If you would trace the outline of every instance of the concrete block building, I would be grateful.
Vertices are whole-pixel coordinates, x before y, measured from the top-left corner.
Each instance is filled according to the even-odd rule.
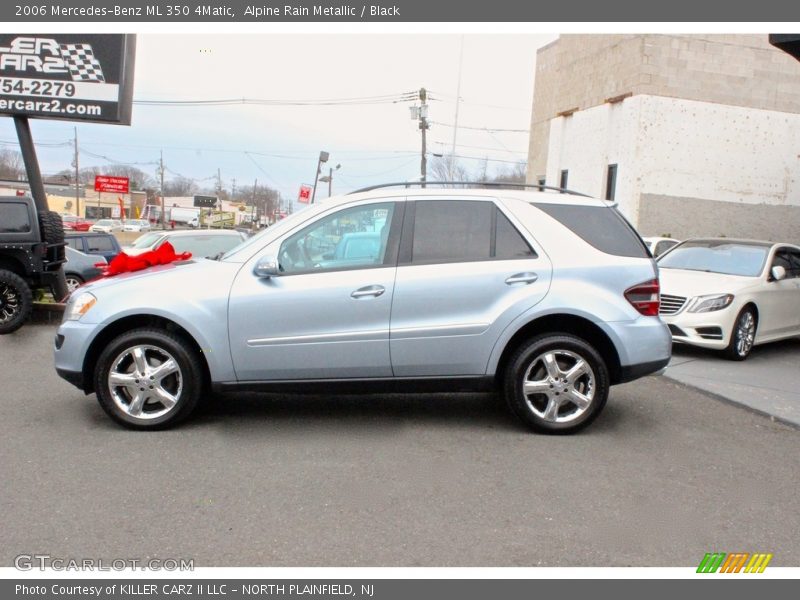
[[[643,235],[748,237],[800,242],[800,62],[770,45],[766,35],[567,35],[538,50],[528,165],[528,181],[564,187],[614,200]]]

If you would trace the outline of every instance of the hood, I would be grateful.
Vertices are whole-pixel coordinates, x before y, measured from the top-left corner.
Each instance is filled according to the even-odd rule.
[[[163,285],[162,282],[170,283],[179,280],[184,281],[194,279],[202,281],[204,277],[215,277],[213,273],[200,275],[201,270],[215,271],[220,264],[218,261],[190,259],[186,261],[181,261],[152,267],[142,270],[99,279],[79,288],[83,291],[97,292],[112,286],[127,284],[154,286]]]
[[[758,277],[747,277],[708,272],[665,268],[659,268],[659,275],[661,294],[689,297],[726,293],[735,293],[742,289],[753,285],[758,282]]]

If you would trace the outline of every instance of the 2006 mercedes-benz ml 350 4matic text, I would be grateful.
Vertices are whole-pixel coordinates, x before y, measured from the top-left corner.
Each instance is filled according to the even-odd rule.
[[[550,192],[495,189],[404,189],[380,188],[336,198],[295,213],[214,260],[194,259],[109,278],[81,287],[69,300],[54,344],[57,373],[87,393],[95,392],[103,409],[118,423],[136,429],[166,428],[189,416],[207,390],[362,391],[466,391],[499,387],[513,412],[533,430],[551,433],[571,433],[593,422],[606,403],[610,386],[663,370],[671,355],[671,335],[659,316],[658,269],[637,233],[611,204],[591,198]]]

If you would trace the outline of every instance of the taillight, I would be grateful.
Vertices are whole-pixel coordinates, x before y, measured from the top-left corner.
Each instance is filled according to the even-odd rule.
[[[660,296],[660,287],[658,278],[635,285],[624,292],[625,297],[642,315],[649,316],[656,316],[659,314]]]

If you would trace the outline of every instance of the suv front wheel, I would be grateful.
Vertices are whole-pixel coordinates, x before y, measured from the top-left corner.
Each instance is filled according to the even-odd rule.
[[[203,372],[198,355],[190,344],[181,337],[165,330],[142,328],[125,333],[112,340],[101,353],[96,366],[94,384],[97,397],[101,406],[112,419],[127,427],[135,429],[163,429],[174,425],[189,416],[197,405],[203,388]]]
[[[566,434],[575,432],[587,426],[599,415],[607,400],[609,392],[609,374],[605,362],[598,352],[583,339],[569,334],[545,334],[534,338],[521,345],[512,356],[505,371],[504,386],[505,398],[511,409],[530,429],[541,433]]]

